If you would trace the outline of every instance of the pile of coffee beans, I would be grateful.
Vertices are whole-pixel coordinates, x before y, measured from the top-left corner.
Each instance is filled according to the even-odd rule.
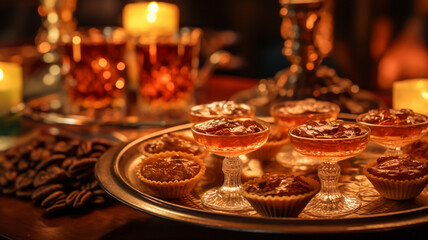
[[[12,148],[0,153],[0,193],[8,195],[14,195],[20,198],[31,199],[35,206],[40,206],[45,209],[44,216],[54,216],[93,206],[101,206],[108,203],[108,195],[100,188],[94,174],[94,168],[97,161],[103,153],[109,149],[113,144],[103,139],[81,140],[73,139],[62,136],[42,135],[32,141],[24,145]]]

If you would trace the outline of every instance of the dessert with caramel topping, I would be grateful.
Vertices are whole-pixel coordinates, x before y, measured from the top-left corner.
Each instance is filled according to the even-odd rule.
[[[155,154],[169,151],[182,152],[188,153],[197,156],[201,157],[201,156],[205,155],[205,151],[190,137],[184,135],[173,133],[163,134],[162,136],[145,142],[141,144],[139,148],[142,153],[147,156],[153,154]]]
[[[272,125],[270,130],[268,139],[266,143],[260,148],[255,151],[251,152],[247,154],[248,157],[260,160],[275,160],[276,155],[278,154],[286,143],[289,142],[288,135],[281,127],[274,125]]]
[[[164,198],[178,198],[183,197],[189,194],[197,182],[201,179],[205,172],[205,166],[202,159],[190,154],[179,152],[163,152],[165,153],[153,154],[146,158],[143,158],[137,168],[137,175],[144,187],[150,190],[156,196]]]
[[[264,216],[281,217],[297,217],[309,201],[318,191],[320,187],[319,183],[313,179],[302,176],[297,176],[281,174],[264,174],[262,177],[255,179],[249,181],[243,185],[244,190],[243,194],[259,214]]]
[[[388,148],[399,148],[420,139],[427,131],[428,125],[428,118],[424,115],[416,113],[409,109],[402,109],[398,110],[390,109],[375,109],[360,115],[356,119],[358,123],[365,125],[371,128],[371,139],[375,142]]]
[[[410,199],[419,195],[428,182],[428,163],[420,160],[414,159],[409,156],[389,156],[387,157],[381,157],[366,166],[363,170],[366,176],[381,195],[386,198],[396,200]]]
[[[192,132],[194,137],[197,142],[205,147],[208,151],[225,156],[233,156],[248,153],[260,147],[267,141],[269,134],[269,124],[257,119],[230,119],[225,118],[221,119],[215,119],[196,124],[192,128]]]
[[[352,122],[340,121],[325,121],[311,120],[306,123],[292,128],[289,130],[290,140],[293,144],[294,149],[303,155],[319,159],[327,159],[331,161],[339,161],[356,155],[363,151],[368,143],[370,130],[369,128]]]
[[[189,117],[191,122],[196,123],[205,121],[213,119],[224,118],[250,118],[254,117],[255,113],[255,109],[254,107],[244,103],[236,103],[232,101],[218,101],[207,104],[197,105],[190,108],[189,113]]]
[[[294,101],[290,101],[277,103],[272,106],[271,111],[271,115],[274,119],[277,124],[284,127],[287,131],[290,127],[304,123],[308,120],[336,120],[340,110],[339,106],[333,103],[325,101],[320,101],[313,99],[304,99],[306,100]]]

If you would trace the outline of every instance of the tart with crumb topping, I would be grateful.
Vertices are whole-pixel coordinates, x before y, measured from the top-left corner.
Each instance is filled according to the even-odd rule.
[[[260,215],[274,217],[297,217],[311,199],[320,189],[320,184],[314,179],[302,176],[297,176],[282,174],[272,174],[268,173],[259,178],[253,179],[243,184],[243,195]]]
[[[417,197],[424,189],[428,182],[428,163],[424,161],[415,159],[407,155],[405,156],[394,156],[380,157],[375,161],[368,164],[363,170],[364,173],[368,179],[382,196],[388,199],[397,200],[403,200]]]
[[[197,183],[202,177],[204,175],[206,168],[201,158],[199,158],[191,154],[180,152],[163,152],[165,153],[154,154],[142,159],[141,163],[137,166],[137,175],[143,186],[151,191],[154,195],[158,197],[171,199],[184,197],[189,194]]]
[[[198,157],[202,157],[206,155],[206,153],[203,148],[196,143],[193,138],[186,136],[182,134],[174,133],[169,133],[153,139],[143,142],[139,147],[140,152],[147,156],[154,154],[171,151],[188,153]]]

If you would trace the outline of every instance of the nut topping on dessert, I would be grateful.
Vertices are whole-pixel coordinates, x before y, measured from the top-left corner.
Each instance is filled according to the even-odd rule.
[[[387,157],[381,157],[377,159],[377,165],[374,166],[367,169],[367,171],[375,176],[389,179],[400,180],[407,180],[414,179],[425,176],[428,172],[428,164],[425,162],[419,160],[413,159],[409,156],[389,156]]]
[[[427,121],[426,117],[422,115],[414,113],[411,109],[402,109],[398,110],[390,109],[376,109],[368,111],[370,112],[366,115],[360,121],[371,124],[384,125],[410,125],[415,124],[422,123]]]
[[[151,142],[144,146],[144,150],[148,153],[154,154],[155,153],[159,153],[167,151],[177,151],[189,153],[194,155],[198,155],[202,153],[202,150],[196,142],[190,140],[180,136],[176,134],[165,134],[157,139]]]
[[[191,160],[178,155],[167,157],[162,158],[154,159],[144,162],[141,168],[141,175],[146,178],[153,181],[159,181],[163,182],[178,181],[189,179],[195,176],[200,172],[201,166],[197,163]]]
[[[209,104],[202,105],[198,105],[191,108],[190,114],[198,116],[207,117],[226,117],[230,116],[235,117],[249,116],[254,112],[249,105],[236,103],[232,101],[216,101],[218,102],[213,102]]]
[[[326,139],[348,138],[352,138],[354,137],[363,135],[367,133],[367,131],[355,124],[351,124],[338,121],[325,121],[309,120],[305,124],[298,128],[292,129],[292,134],[301,137],[309,138]]]
[[[256,194],[260,196],[287,196],[298,195],[308,193],[314,190],[314,187],[309,184],[308,182],[304,181],[301,177],[297,176],[281,174],[271,174],[267,173],[262,176],[258,181],[253,181],[244,184],[244,188],[246,192]]]
[[[336,111],[336,106],[329,102],[322,101],[318,101],[314,99],[304,99],[306,100],[290,102],[288,105],[283,107],[276,110],[278,114],[297,115],[306,114],[327,113]]]
[[[194,127],[195,131],[200,133],[214,135],[220,135],[224,136],[233,135],[244,135],[261,132],[267,129],[255,120],[237,120],[227,119],[223,118],[223,119],[212,120],[203,124],[199,124]]]

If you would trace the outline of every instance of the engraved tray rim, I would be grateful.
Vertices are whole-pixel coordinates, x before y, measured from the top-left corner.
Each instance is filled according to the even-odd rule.
[[[132,147],[147,139],[171,132],[187,130],[193,125],[190,123],[172,127],[149,134],[133,141],[111,149],[103,155],[97,163],[95,169],[95,175],[101,186],[106,192],[119,201],[133,208],[151,215],[171,220],[179,221],[209,227],[254,232],[285,233],[301,234],[306,233],[341,233],[360,232],[383,231],[402,228],[424,224],[428,223],[428,206],[421,207],[393,212],[367,215],[359,217],[345,218],[329,218],[317,219],[295,218],[280,218],[253,216],[244,216],[240,215],[207,211],[186,206],[182,206],[138,191],[123,180],[120,175],[118,167],[121,157]]]

